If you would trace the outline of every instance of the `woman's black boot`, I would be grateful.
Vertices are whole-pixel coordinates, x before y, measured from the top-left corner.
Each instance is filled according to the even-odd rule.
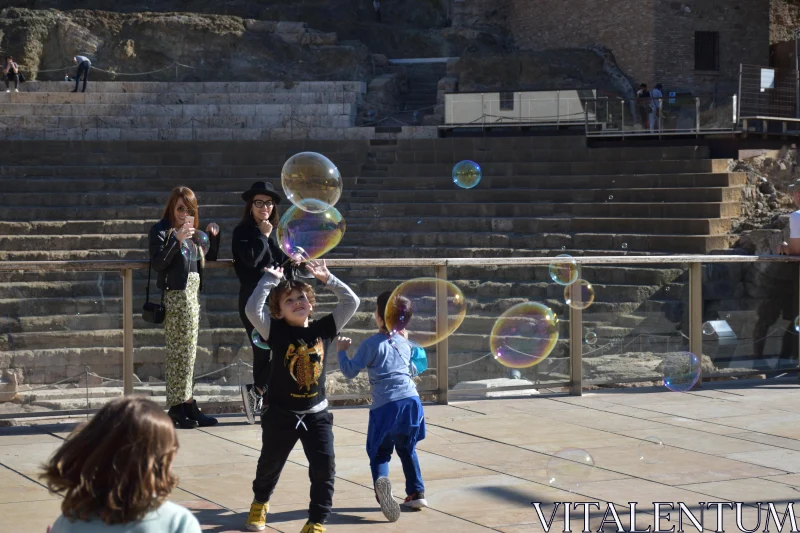
[[[192,420],[197,422],[200,427],[207,427],[216,425],[219,421],[215,418],[210,417],[203,414],[199,408],[195,399],[194,398],[190,404],[185,404],[186,406],[188,417]]]
[[[170,407],[168,411],[168,414],[173,421],[175,425],[183,429],[193,429],[198,424],[187,416],[188,406],[185,402],[180,404]]]

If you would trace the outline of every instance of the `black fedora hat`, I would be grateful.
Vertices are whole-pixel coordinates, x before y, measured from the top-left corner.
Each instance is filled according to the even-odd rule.
[[[257,181],[251,185],[250,189],[244,192],[241,197],[245,202],[250,201],[255,196],[260,194],[270,196],[273,200],[275,204],[279,204],[281,201],[281,197],[270,183],[263,181]]]

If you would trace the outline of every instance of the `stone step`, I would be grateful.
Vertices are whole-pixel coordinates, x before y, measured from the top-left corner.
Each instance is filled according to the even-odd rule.
[[[366,83],[359,81],[301,81],[288,83],[281,81],[242,82],[238,81],[218,82],[153,82],[131,81],[92,81],[89,93],[85,93],[88,98],[91,93],[145,93],[190,94],[203,93],[207,94],[224,93],[264,93],[347,92],[366,93]],[[62,81],[41,81],[39,82],[27,82],[24,87],[26,92],[66,93],[74,89],[74,84],[66,83]]]
[[[376,135],[375,128],[365,127],[335,127],[313,126],[306,122],[291,120],[291,126],[267,128],[217,128],[207,127],[163,128],[98,128],[46,129],[48,128],[22,129],[10,128],[0,129],[0,139],[4,141],[25,141],[68,142],[89,141],[102,142],[125,141],[218,141],[222,142],[239,141],[269,141],[294,139],[325,140],[368,140]],[[434,135],[434,130],[428,130],[424,135]]]
[[[349,91],[308,91],[310,92],[223,93],[126,93],[122,92],[110,93],[90,92],[86,93],[52,92],[31,92],[9,93],[0,92],[0,104],[40,104],[103,105],[113,104],[118,105],[245,105],[270,104],[357,104],[360,100],[360,93]]]
[[[10,117],[29,117],[35,119],[39,117],[57,117],[61,119],[69,117],[108,117],[109,121],[113,117],[165,117],[200,118],[220,116],[295,116],[299,118],[305,117],[342,115],[355,116],[357,105],[348,103],[304,104],[176,104],[49,104],[33,103],[29,104],[5,103],[0,106],[0,114],[5,125]],[[28,127],[57,127],[43,121],[38,122],[33,120]]]
[[[347,113],[315,114],[292,115],[286,114],[267,114],[263,115],[247,114],[236,115],[222,113],[207,116],[201,115],[172,116],[168,115],[138,115],[134,113],[128,115],[61,116],[56,114],[41,116],[20,116],[16,115],[0,116],[0,128],[7,130],[96,129],[158,129],[162,130],[177,129],[263,129],[288,128],[295,124],[300,124],[313,127],[339,127],[346,128],[354,126],[354,117]]]

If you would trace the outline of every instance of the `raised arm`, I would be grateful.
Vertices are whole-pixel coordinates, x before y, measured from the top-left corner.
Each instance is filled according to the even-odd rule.
[[[265,341],[269,338],[270,328],[270,319],[269,310],[265,307],[270,291],[279,283],[281,279],[277,269],[267,269],[249,298],[246,306],[245,311],[247,317]]]
[[[360,304],[359,298],[350,287],[330,273],[326,286],[337,296],[338,301],[332,313],[337,332],[338,334],[354,315]]]
[[[338,360],[341,372],[346,378],[351,379],[355,378],[361,370],[367,367],[372,361],[374,355],[372,349],[368,347],[366,342],[362,342],[352,359],[348,359],[346,350],[339,350],[338,355]]]

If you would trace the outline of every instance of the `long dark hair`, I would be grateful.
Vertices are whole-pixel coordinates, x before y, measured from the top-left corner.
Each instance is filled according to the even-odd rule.
[[[242,218],[239,223],[239,225],[250,223],[256,223],[252,213],[253,204],[256,194],[246,202],[244,209]],[[278,205],[273,198],[273,208],[268,220],[273,227],[276,228],[279,221]],[[270,196],[265,194],[262,196]]]
[[[63,494],[62,509],[64,516],[71,519],[86,520],[97,517],[109,524],[126,523],[142,519],[145,515],[161,506],[178,483],[170,468],[179,447],[172,421],[156,403],[141,397],[128,396],[109,401],[90,421],[76,428],[44,466],[42,476],[51,492]]]

